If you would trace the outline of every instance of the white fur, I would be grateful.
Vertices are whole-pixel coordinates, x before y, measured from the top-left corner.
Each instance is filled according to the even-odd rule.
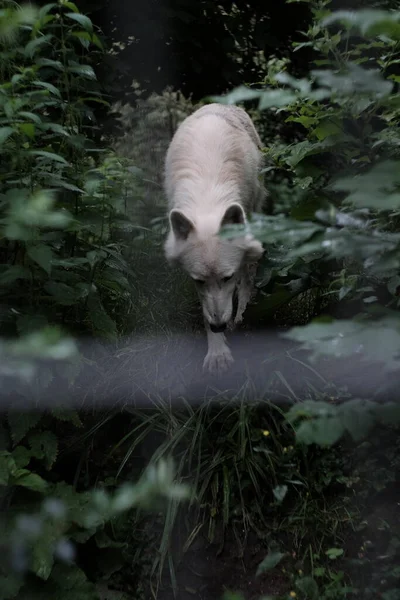
[[[249,234],[230,240],[223,239],[218,235],[223,224],[246,223],[246,213],[260,211],[264,197],[264,190],[258,178],[262,161],[260,140],[251,120],[245,111],[237,107],[212,104],[201,108],[185,120],[178,129],[167,152],[165,167],[165,186],[169,207],[170,230],[165,245],[165,253],[169,262],[179,263],[197,283],[197,287],[202,304],[208,343],[208,352],[204,362],[205,369],[213,371],[226,369],[233,359],[222,332],[213,332],[211,328],[220,329],[231,323],[233,296],[236,288],[238,294],[238,310],[234,322],[239,323],[250,297],[254,278],[254,265],[262,255],[262,245]]]

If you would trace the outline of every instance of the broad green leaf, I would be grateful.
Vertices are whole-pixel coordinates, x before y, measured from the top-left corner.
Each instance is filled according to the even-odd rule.
[[[12,600],[19,597],[19,593],[21,589],[24,584],[24,579],[14,572],[0,574],[0,586],[1,594],[0,596],[1,600]]]
[[[32,150],[28,153],[34,156],[40,157],[56,162],[60,163],[66,166],[69,166],[69,164],[65,159],[64,157],[60,155],[55,153],[42,150]]]
[[[11,484],[19,486],[24,487],[36,492],[42,493],[46,492],[48,487],[48,483],[41,477],[37,474],[30,471],[26,469],[18,469],[17,473],[14,475]]]
[[[72,20],[76,21],[78,23],[86,30],[90,32],[94,31],[93,30],[93,28],[92,21],[88,17],[82,14],[73,12],[71,13],[66,13],[66,15],[65,16]]]
[[[52,256],[52,251],[50,247],[43,244],[28,247],[27,252],[28,256],[50,275],[51,270]]]
[[[0,285],[5,286],[14,283],[20,279],[25,280],[31,280],[31,275],[30,270],[24,267],[17,265],[11,265],[9,266],[4,266],[4,270],[0,270]]]
[[[104,50],[104,47],[101,41],[98,36],[94,33],[93,32],[92,39],[92,43],[96,46],[101,50]]]
[[[51,67],[59,71],[64,71],[64,66],[62,62],[42,57],[36,61],[37,66],[42,67]]]
[[[12,456],[18,469],[25,468],[30,462],[32,455],[30,451],[26,447],[19,445],[12,452]]]
[[[354,11],[342,10],[337,11],[326,17],[322,22],[322,26],[328,26],[335,23],[339,23],[349,29],[355,28],[360,32],[362,36],[368,37],[383,36],[396,40],[400,40],[400,12],[372,9],[367,8]]]
[[[52,263],[55,266],[60,266],[68,268],[84,266],[89,264],[89,260],[87,258],[83,257],[71,257],[63,259],[53,258]]]
[[[53,416],[57,419],[63,422],[67,422],[72,423],[75,427],[79,428],[83,426],[82,422],[77,411],[70,409],[65,409],[60,407],[56,407],[51,410]]]
[[[88,65],[74,65],[67,68],[68,72],[81,76],[87,79],[95,80],[96,79],[96,75],[92,67]]]
[[[366,437],[369,432],[376,422],[375,405],[367,400],[363,400],[353,399],[355,400],[350,400],[340,406],[340,416],[345,427],[356,442]]]
[[[400,208],[400,162],[387,160],[373,166],[368,172],[350,177],[342,178],[338,179],[332,183],[330,187],[336,191],[347,192],[347,196],[345,202],[361,208],[372,208],[378,210],[391,210]]]
[[[339,548],[333,548],[335,547],[328,549],[325,553],[329,558],[333,560],[343,555],[344,551],[343,549]]]
[[[17,326],[18,332],[23,335],[33,332],[48,326],[48,321],[44,315],[36,314],[26,314],[18,317],[16,322]]]
[[[276,486],[273,490],[273,494],[275,498],[279,504],[283,501],[286,495],[288,490],[288,486],[286,485],[278,485],[280,486]]]
[[[79,10],[75,3],[72,2],[68,0],[62,0],[62,5],[75,13],[79,13]]]
[[[35,123],[40,125],[42,122],[42,121],[39,115],[36,114],[28,111],[20,111],[18,114],[18,116],[32,121]]]
[[[400,324],[396,318],[386,317],[379,320],[368,322],[368,321],[340,320],[328,322],[323,322],[316,320],[305,326],[293,328],[289,331],[282,334],[283,337],[299,341],[303,349],[312,350],[312,359],[320,355],[330,355],[343,358],[347,356],[353,356],[356,352],[361,359],[370,360],[381,362],[382,368],[389,371],[398,369],[400,365]]]
[[[7,418],[10,429],[12,439],[15,444],[19,443],[26,435],[26,434],[38,424],[42,416],[39,412],[17,411],[10,409]]]
[[[4,144],[7,139],[15,132],[14,128],[9,126],[3,126],[5,127],[0,127],[0,144]]]
[[[278,565],[284,556],[284,554],[278,551],[270,552],[268,554],[259,565],[256,572],[257,577],[274,568]]]
[[[72,338],[68,337],[61,331],[59,327],[49,326],[27,334],[9,343],[9,352],[16,357],[49,359],[55,361],[63,361],[72,359],[76,357],[77,351],[76,345]]]
[[[77,304],[81,300],[82,296],[82,290],[72,287],[62,282],[52,281],[48,281],[44,287],[46,291],[54,297],[56,301],[61,305],[67,306],[71,306]]]
[[[115,321],[107,314],[99,297],[97,294],[91,294],[88,299],[88,316],[94,333],[111,341],[114,341],[117,337],[117,330]]]
[[[297,589],[301,591],[304,596],[307,600],[318,600],[319,596],[319,589],[317,584],[312,577],[307,576],[300,579],[296,580],[296,585]]]
[[[209,98],[213,102],[217,102],[223,104],[236,104],[248,100],[258,99],[261,93],[260,90],[254,90],[249,88],[245,86],[239,86],[227,94],[223,96],[213,96]]]
[[[59,90],[52,84],[48,82],[44,81],[37,81],[39,80],[31,82],[33,86],[34,85],[37,87],[42,88],[48,91],[52,94],[61,98],[61,94]]]
[[[41,19],[41,20],[54,8],[58,8],[58,7],[57,3],[48,3],[40,8],[39,13],[39,19]]]
[[[265,110],[269,108],[274,108],[285,107],[295,102],[298,98],[297,94],[287,90],[267,90],[259,93],[260,101],[259,99],[258,109],[261,111]]]
[[[24,48],[24,53],[26,57],[32,58],[37,51],[42,49],[42,47],[50,43],[50,42],[53,37],[50,33],[45,35],[41,35],[33,39],[26,44]]]
[[[302,421],[296,429],[296,438],[299,443],[303,443],[309,445],[314,443],[315,444],[323,446],[329,446],[335,444],[343,435],[345,431],[345,428],[341,420],[338,416],[333,416],[331,417],[318,417],[312,420]]]
[[[32,139],[35,135],[35,131],[36,129],[34,124],[32,123],[20,123],[19,126],[20,131],[27,136]]]
[[[50,533],[38,539],[33,546],[32,555],[32,570],[39,578],[45,581],[50,577],[54,563],[54,543],[56,539],[56,531],[50,531]]]
[[[98,590],[95,588],[95,584],[89,581],[84,571],[75,565],[69,565],[58,562],[53,567],[51,578],[52,584],[55,588],[56,592],[53,596],[59,600],[98,600],[99,596]]]
[[[341,126],[330,118],[319,123],[319,125],[313,130],[313,134],[317,137],[320,142],[331,136],[336,135],[341,135],[343,132],[343,126]]]
[[[78,38],[83,46],[86,50],[89,48],[90,43],[92,39],[92,35],[87,31],[71,31],[71,36]]]
[[[0,453],[0,486],[8,486],[10,477],[11,474],[17,470],[17,467],[14,459],[9,452],[4,451]]]
[[[33,455],[36,458],[44,460],[47,469],[49,469],[53,466],[58,454],[58,440],[56,435],[50,431],[44,431],[40,432],[36,432],[29,435],[27,439]]]

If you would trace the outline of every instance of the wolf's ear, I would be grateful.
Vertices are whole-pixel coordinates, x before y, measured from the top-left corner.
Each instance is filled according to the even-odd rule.
[[[245,214],[243,209],[241,205],[237,203],[232,203],[227,209],[223,217],[221,222],[221,226],[245,224],[246,220]]]
[[[186,240],[190,232],[194,229],[194,225],[192,221],[186,217],[183,213],[177,210],[173,209],[170,213],[169,217],[171,226],[176,238],[179,240],[184,241]]]

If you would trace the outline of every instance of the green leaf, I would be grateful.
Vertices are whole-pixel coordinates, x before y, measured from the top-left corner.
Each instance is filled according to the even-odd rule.
[[[30,462],[32,455],[28,449],[23,446],[18,445],[12,452],[12,456],[18,469],[22,469],[26,467]]]
[[[105,49],[104,48],[102,43],[98,36],[94,33],[93,32],[92,39],[92,43],[96,46],[101,50]]]
[[[26,435],[29,431],[37,425],[41,419],[42,415],[38,412],[23,412],[17,411],[10,409],[7,417],[12,439],[15,444],[19,443]]]
[[[45,35],[41,35],[33,39],[26,44],[24,48],[24,55],[30,58],[32,58],[37,51],[42,49],[42,47],[50,43],[53,36],[50,33]]]
[[[42,67],[51,67],[61,72],[64,71],[64,66],[62,62],[57,60],[54,60],[46,58],[41,58],[37,60],[37,66]]]
[[[368,359],[380,362],[385,370],[397,370],[400,365],[400,323],[397,318],[386,317],[375,321],[335,320],[326,323],[316,319],[306,326],[294,327],[289,331],[282,334],[283,337],[299,341],[303,349],[311,350],[313,358],[324,354],[340,357],[354,356],[355,352],[361,349],[360,358],[364,360]]]
[[[333,182],[330,186],[332,190],[344,192],[348,193],[345,202],[361,208],[372,208],[378,210],[397,210],[400,206],[400,162],[387,160],[374,165],[368,172],[349,177],[341,178]]]
[[[28,111],[23,111],[19,112],[19,117],[22,117],[32,121],[35,123],[40,125],[42,122],[42,121],[39,115],[36,114]]]
[[[84,29],[92,33],[93,29],[92,21],[86,16],[82,14],[73,12],[71,13],[66,13],[66,15],[65,16],[75,21],[81,25]]]
[[[284,556],[284,554],[278,551],[269,552],[269,553],[259,565],[256,572],[256,578],[267,571],[271,570],[277,566],[280,562]]]
[[[349,29],[357,29],[365,37],[386,36],[395,40],[400,40],[400,13],[397,11],[390,12],[386,10],[368,9],[360,9],[355,11],[341,10],[334,12],[322,21],[322,26],[328,26],[335,23],[339,23]]]
[[[258,108],[258,110],[262,111],[271,108],[276,108],[285,107],[289,105],[297,100],[297,94],[287,90],[268,90],[261,93]]]
[[[72,31],[71,34],[74,37],[78,38],[80,41],[82,45],[86,50],[89,48],[91,40],[92,40],[92,35],[87,31]]]
[[[23,335],[39,330],[48,326],[48,322],[47,318],[43,315],[37,314],[25,314],[19,316],[16,321],[18,332]]]
[[[68,72],[79,75],[87,79],[96,80],[96,75],[92,67],[88,65],[75,65],[67,67]]]
[[[51,270],[52,256],[52,252],[50,247],[45,244],[28,247],[27,252],[28,256],[42,268],[46,273],[50,275]]]
[[[24,583],[23,578],[17,574],[13,572],[9,573],[0,574],[0,600],[13,600],[19,596],[20,598],[19,593]]]
[[[317,584],[312,577],[304,577],[296,581],[296,586],[304,595],[306,599],[313,600],[318,600],[319,594],[319,589]]]
[[[376,417],[374,413],[375,406],[371,401],[355,399],[354,400],[350,400],[340,406],[340,413],[343,424],[356,442],[366,437],[376,422]]]
[[[36,128],[34,124],[32,123],[20,123],[19,126],[20,131],[28,137],[32,139],[35,135]]]
[[[62,5],[75,13],[79,13],[79,10],[75,3],[72,2],[67,0],[63,0]]]
[[[288,490],[288,486],[286,485],[279,485],[274,488],[273,491],[274,496],[279,504],[282,503],[282,502],[286,495]]]
[[[65,159],[65,158],[58,154],[51,152],[40,150],[32,150],[28,153],[34,156],[41,157],[42,157],[49,160],[60,163],[66,166],[69,166],[69,164]]]
[[[17,473],[13,477],[11,485],[15,485],[27,488],[33,491],[41,493],[45,493],[48,487],[48,483],[41,477],[35,473],[33,473],[26,469],[18,469]]]
[[[117,330],[115,321],[107,314],[98,295],[96,294],[91,294],[88,299],[88,314],[94,333],[111,341],[114,341],[117,337]]]
[[[48,82],[44,81],[34,81],[31,83],[37,87],[43,88],[49,91],[50,93],[55,95],[61,98],[61,94],[59,90],[52,84]]]
[[[0,285],[5,286],[14,283],[20,279],[25,280],[31,280],[31,275],[30,270],[24,267],[17,265],[12,265],[10,266],[6,266],[4,270],[0,272]]]
[[[4,144],[7,139],[14,133],[15,129],[9,126],[4,126],[6,127],[0,127],[0,144]]]
[[[296,430],[296,439],[299,443],[303,443],[309,445],[314,443],[315,444],[323,446],[329,446],[335,444],[343,435],[345,431],[345,428],[340,418],[336,416],[331,416],[329,417],[319,417],[315,419],[303,421]]]
[[[49,294],[53,296],[57,303],[64,306],[71,306],[76,304],[82,299],[83,295],[82,290],[70,286],[64,283],[51,280],[51,281],[46,282],[44,288]]]
[[[337,548],[329,548],[325,553],[329,558],[333,560],[343,555],[344,551],[343,549]]]
[[[58,7],[57,3],[48,3],[40,8],[39,13],[39,19],[41,20],[54,8],[58,8]]]
[[[56,563],[53,568],[51,576],[52,586],[54,586],[56,591],[54,595],[54,599],[61,600],[99,600],[99,595],[94,584],[88,580],[86,574],[80,568],[75,565],[69,565]]]
[[[57,419],[63,422],[68,422],[72,424],[76,427],[79,428],[83,426],[82,422],[77,411],[69,409],[66,409],[59,407],[51,409],[52,415]]]
[[[30,434],[27,439],[32,451],[32,455],[36,458],[44,460],[47,469],[51,468],[56,460],[58,453],[58,440],[55,434],[50,431],[43,431]]]
[[[227,94],[223,96],[215,96],[209,97],[210,101],[219,103],[224,104],[236,104],[247,100],[258,99],[261,93],[259,90],[254,90],[242,85],[236,88]]]
[[[54,549],[55,535],[53,531],[51,533],[37,540],[32,551],[32,571],[40,578],[45,581],[50,577],[54,563]]]
[[[0,486],[8,486],[10,477],[11,474],[17,470],[16,464],[14,458],[10,454],[10,453],[6,451],[2,451],[0,454]]]

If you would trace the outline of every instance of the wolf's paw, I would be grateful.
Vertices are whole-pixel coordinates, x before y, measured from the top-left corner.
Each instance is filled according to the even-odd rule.
[[[236,327],[236,319],[232,319],[228,322],[227,329],[229,331],[234,331]]]
[[[228,347],[227,348],[218,352],[213,352],[209,351],[206,356],[203,363],[203,371],[215,374],[221,373],[229,369],[234,361],[231,352]]]
[[[237,314],[235,317],[233,325],[233,328],[237,328],[235,327],[239,325],[243,322],[243,312]]]

